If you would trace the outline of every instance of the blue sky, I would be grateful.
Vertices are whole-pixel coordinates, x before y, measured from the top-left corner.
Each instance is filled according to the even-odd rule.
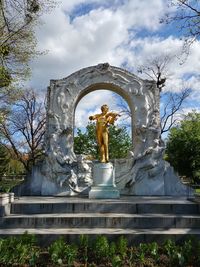
[[[200,111],[200,95],[199,91],[200,77],[200,42],[196,41],[190,49],[190,53],[187,58],[181,54],[183,45],[181,33],[176,25],[169,25],[161,24],[160,20],[165,14],[167,9],[170,13],[175,11],[167,7],[168,1],[164,0],[69,0],[62,0],[58,5],[51,13],[43,15],[41,19],[42,23],[36,30],[36,34],[38,41],[38,49],[43,51],[46,50],[46,54],[37,58],[31,63],[32,75],[30,85],[37,90],[41,90],[45,93],[51,79],[57,79],[66,77],[75,71],[85,67],[105,62],[118,67],[124,67],[138,75],[136,71],[140,65],[144,65],[155,58],[171,55],[173,59],[168,66],[167,73],[168,79],[164,91],[179,92],[184,87],[191,88],[192,93],[182,109],[180,113],[186,113],[194,109]],[[90,101],[91,96],[87,96],[79,103],[76,113],[76,126],[82,127],[88,122],[84,120],[90,113],[98,111],[101,104],[106,102],[107,99],[113,99],[113,94],[109,91],[104,91],[103,93],[95,92],[95,103]],[[111,109],[117,109],[115,101],[114,100]],[[87,109],[89,104],[92,109]],[[184,64],[180,64],[184,60]]]

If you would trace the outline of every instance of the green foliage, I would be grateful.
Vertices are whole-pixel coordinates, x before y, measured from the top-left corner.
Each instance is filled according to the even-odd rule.
[[[102,261],[108,258],[109,254],[109,243],[106,237],[104,236],[98,235],[93,245],[93,252],[97,261]]]
[[[1,31],[0,48],[0,60],[1,64],[0,71],[0,88],[7,87],[13,82],[19,81],[21,85],[22,79],[27,79],[30,73],[30,69],[28,64],[33,57],[40,54],[36,49],[36,40],[34,31],[34,27],[38,21],[38,17],[42,15],[42,13],[48,11],[46,10],[52,7],[53,1],[49,0],[34,0],[30,1],[28,0],[20,1],[4,0],[0,0],[0,27]]]
[[[5,148],[0,144],[0,177],[6,172],[9,162],[9,160],[7,152]]]
[[[135,262],[137,258],[137,256],[136,252],[137,252],[135,247],[130,247],[128,250],[127,257],[127,261],[130,267],[131,266],[135,263]]]
[[[96,241],[90,242],[89,237],[84,235],[80,236],[79,246],[77,247],[73,244],[68,244],[61,238],[52,243],[48,248],[49,249],[36,247],[36,241],[34,236],[26,233],[24,235],[17,237],[13,237],[5,239],[0,239],[0,266],[57,266],[61,265],[68,266],[83,266],[87,267],[104,266],[123,267],[121,266],[148,267],[162,267],[167,266],[172,267],[176,266],[181,267],[191,266],[195,267],[200,266],[200,241],[195,239],[190,239],[182,243],[178,244],[171,240],[167,240],[164,244],[159,245],[155,242],[151,243],[142,243],[138,246],[127,247],[127,241],[124,237],[120,237],[118,241],[109,243],[105,236],[97,236]],[[87,251],[87,260],[81,255]]]
[[[0,88],[3,87],[7,87],[11,82],[11,76],[8,71],[9,70],[4,69],[6,68],[2,66],[0,66]]]
[[[166,149],[167,159],[179,174],[186,177],[191,178],[191,182],[196,183],[200,183],[200,114],[195,112],[191,112],[193,113],[189,113],[181,123],[179,127],[173,128],[170,131]]]
[[[70,245],[66,244],[63,238],[60,238],[50,245],[49,249],[49,253],[53,262],[53,263],[61,265],[66,262],[68,266],[71,266],[75,260],[77,256],[77,247],[74,245]]]
[[[157,243],[155,242],[151,243],[140,243],[138,250],[136,250],[135,255],[136,253],[137,261],[140,262],[146,266],[155,266],[151,264],[153,262],[157,263],[160,255],[159,252],[159,248]],[[133,258],[133,250],[132,252],[131,259]]]
[[[156,261],[159,259],[158,246],[159,245],[155,242],[151,243],[150,244],[149,242],[147,251],[149,255],[153,257]]]
[[[102,235],[98,236],[97,237],[93,245],[92,249],[94,256],[94,258],[96,261],[98,263],[103,261],[104,262],[108,261],[110,259],[112,266],[119,267],[119,266],[123,266],[123,262],[125,259],[126,258],[128,249],[127,244],[127,239],[122,236],[118,239],[116,243],[113,242],[109,243],[107,238],[104,236],[100,236]]]
[[[121,259],[119,255],[113,255],[113,258],[112,256],[111,261],[112,267],[122,267],[123,265],[122,259]]]
[[[194,253],[193,249],[194,251],[194,249],[192,244],[192,240],[188,240],[184,242],[181,248],[181,251],[183,256],[182,256],[184,260],[185,265],[186,264],[189,264],[192,260]],[[194,244],[196,242],[194,241],[193,241]]]
[[[13,187],[14,187],[19,184],[23,182],[23,180],[21,179],[6,179],[2,178],[4,179],[0,180],[0,192],[11,192]]]
[[[0,144],[0,180],[3,176],[20,175],[21,175],[25,173],[25,170],[23,165],[20,161],[15,159],[14,156],[10,155],[5,147]],[[0,182],[0,186],[2,185]],[[14,183],[15,185],[15,182]]]
[[[123,158],[127,156],[127,152],[131,149],[131,145],[132,145],[131,139],[125,127],[121,128],[117,128],[116,126],[110,124],[109,129],[109,154],[111,159],[118,158]],[[96,131],[95,124],[93,123],[89,123],[86,128],[86,132],[84,134],[79,128],[77,131],[77,136],[75,136],[74,141],[74,149],[76,154],[83,154],[91,156],[93,159],[97,159],[99,157],[98,154],[98,148],[96,138]]]
[[[26,172],[26,171],[22,163],[18,160],[14,158],[13,159],[10,155],[8,162],[5,173],[5,175],[14,175],[12,176],[17,175],[15,176],[20,175],[27,173]]]
[[[88,260],[88,256],[89,244],[89,239],[87,235],[80,235],[80,245],[79,243],[80,251],[80,256],[83,260],[84,264],[87,264]]]
[[[53,243],[51,245],[49,248],[49,252],[52,260],[54,263],[62,264],[63,260],[65,256],[64,250],[65,248],[65,241],[61,238],[57,240]]]
[[[29,264],[29,266],[35,266],[37,260],[39,256],[40,249],[36,246],[36,240],[34,235],[32,235],[25,233],[25,234],[19,237],[12,237],[5,239],[0,239],[0,263],[5,265],[6,266],[11,265],[11,266],[19,264]]]
[[[122,259],[123,259],[127,256],[127,252],[128,246],[127,248],[128,243],[127,239],[122,236],[118,239],[117,244],[117,249],[116,249],[118,254],[119,254]]]
[[[117,249],[117,247],[115,243],[113,242],[112,241],[109,247],[109,255],[111,258],[115,256]]]
[[[111,159],[118,158],[124,158],[126,157],[128,152],[131,148],[132,142],[130,137],[128,133],[127,132],[126,127],[118,128],[113,125],[112,124],[109,128],[109,149],[110,157]]]
[[[193,249],[191,245],[191,241],[186,241],[180,246],[175,244],[175,242],[171,240],[167,240],[164,245],[164,249],[169,258],[170,262],[172,266],[186,266],[190,261],[191,257],[193,253]]]
[[[200,242],[197,242],[197,240],[193,240],[192,244],[193,246],[193,253],[192,262],[195,261],[198,267],[199,265],[200,267]]]
[[[77,136],[75,136],[74,141],[74,150],[76,154],[81,154],[90,155],[94,158],[97,158],[98,156],[98,148],[96,140],[95,125],[96,124],[90,123],[89,123],[86,128],[86,132],[84,133],[79,129],[77,129]]]
[[[143,264],[145,261],[146,246],[146,244],[142,244],[142,242],[139,246],[139,250],[138,251],[137,256],[140,262]]]

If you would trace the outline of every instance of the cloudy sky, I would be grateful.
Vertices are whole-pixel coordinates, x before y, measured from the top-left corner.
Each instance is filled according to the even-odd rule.
[[[164,91],[168,91],[178,92],[184,87],[191,88],[192,92],[181,111],[185,113],[195,108],[200,111],[200,95],[199,91],[200,79],[200,42],[196,41],[190,49],[190,53],[186,59],[182,52],[183,42],[181,39],[181,32],[173,25],[167,25],[160,23],[160,19],[165,15],[166,10],[174,12],[173,8],[167,7],[168,1],[162,0],[62,0],[51,13],[43,15],[41,19],[43,23],[36,29],[36,33],[38,41],[38,49],[48,53],[35,59],[31,64],[33,74],[30,83],[32,87],[45,92],[50,80],[55,79],[63,78],[82,68],[101,63],[106,62],[114,66],[123,67],[136,74],[138,68],[157,57],[164,57],[169,55],[172,59],[169,63],[166,75],[168,78]],[[82,127],[89,113],[96,112],[102,103],[106,103],[108,98],[113,99],[113,104],[111,108],[115,110],[115,96],[109,91],[103,91],[103,93],[93,92],[92,95],[88,95],[80,101],[76,111],[76,127]],[[91,110],[88,110],[88,105],[91,105]]]

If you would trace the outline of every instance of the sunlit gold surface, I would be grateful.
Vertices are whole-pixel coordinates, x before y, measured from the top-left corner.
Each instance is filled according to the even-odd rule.
[[[114,124],[114,120],[115,122],[117,120],[117,116],[121,116],[117,113],[111,112],[107,112],[109,111],[109,107],[107,105],[103,105],[101,108],[102,113],[101,114],[97,114],[89,117],[90,120],[96,120],[96,135],[99,148],[100,156],[100,160],[102,163],[109,162],[108,140],[109,135],[108,134],[108,125],[110,124]]]

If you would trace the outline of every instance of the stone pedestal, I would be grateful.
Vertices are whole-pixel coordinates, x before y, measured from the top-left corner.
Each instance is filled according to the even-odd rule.
[[[92,199],[113,199],[120,198],[120,194],[116,187],[114,179],[115,179],[115,174],[114,169],[112,163],[95,163],[93,167],[93,184],[89,193],[89,198]]]

